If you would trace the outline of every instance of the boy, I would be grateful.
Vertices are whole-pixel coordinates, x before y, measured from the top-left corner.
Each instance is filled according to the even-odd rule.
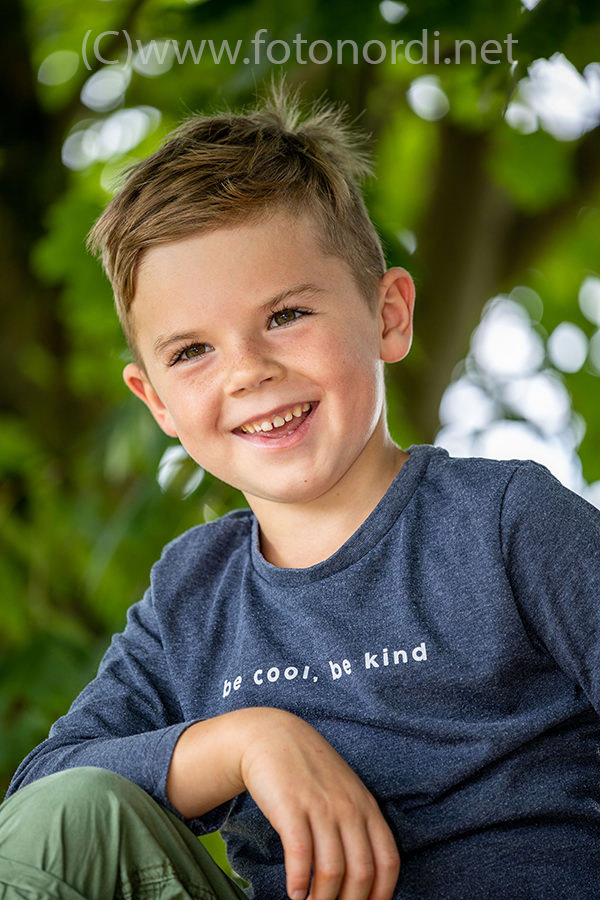
[[[123,371],[128,386],[199,464],[243,492],[250,507],[190,530],[166,546],[144,598],[129,611],[127,629],[114,638],[95,679],[17,770],[0,817],[0,877],[6,896],[109,897],[242,897],[240,890],[213,870],[193,835],[220,827],[234,868],[249,882],[254,897],[359,900],[597,897],[600,890],[600,666],[600,513],[533,462],[454,459],[430,444],[398,449],[387,433],[383,365],[405,358],[411,343],[414,287],[407,271],[385,268],[380,245],[357,186],[368,165],[338,113],[322,109],[301,124],[294,102],[276,94],[262,111],[193,119],[130,175],[95,227],[91,244],[101,250],[134,360]]]

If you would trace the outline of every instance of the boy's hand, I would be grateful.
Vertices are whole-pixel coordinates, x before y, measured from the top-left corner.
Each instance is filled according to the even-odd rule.
[[[307,894],[312,870],[313,874],[309,900],[390,900],[399,875],[400,859],[394,838],[373,797],[350,767],[317,731],[301,719],[282,710],[263,708],[251,710],[255,715],[247,716],[243,728],[243,748],[240,765],[241,779],[254,800],[280,836],[284,848],[288,895],[295,900],[303,900]]]
[[[167,779],[167,795],[172,805],[187,819],[199,816],[247,789],[260,809],[280,836],[284,850],[288,895],[295,900],[306,898],[310,882],[310,900],[391,900],[399,873],[400,859],[393,836],[374,798],[344,760],[316,730],[297,716],[276,708],[254,707],[237,710],[193,724],[183,732],[175,747]]]

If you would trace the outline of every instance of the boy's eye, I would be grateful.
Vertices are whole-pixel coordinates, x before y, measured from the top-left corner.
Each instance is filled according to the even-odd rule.
[[[285,325],[304,315],[308,314],[308,311],[301,310],[299,309],[287,308],[274,312],[271,317],[271,327]]]
[[[201,344],[197,344],[184,348],[181,352],[181,357],[189,359],[199,356],[206,352],[205,345]]]
[[[192,360],[208,353],[209,345],[202,343],[195,343],[184,347],[178,350],[170,361],[169,365],[173,365],[181,361]]]

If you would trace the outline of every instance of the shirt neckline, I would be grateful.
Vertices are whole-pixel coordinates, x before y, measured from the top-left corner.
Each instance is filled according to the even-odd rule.
[[[251,512],[251,560],[254,568],[262,578],[272,584],[292,586],[304,584],[324,579],[348,567],[372,548],[391,527],[410,500],[434,454],[446,452],[430,444],[415,444],[406,450],[409,456],[380,501],[360,526],[336,552],[326,559],[310,567],[298,568],[284,568],[276,566],[266,560],[260,549],[260,535],[258,521],[255,515]]]

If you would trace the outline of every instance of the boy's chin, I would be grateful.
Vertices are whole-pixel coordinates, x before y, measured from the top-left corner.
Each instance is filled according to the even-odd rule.
[[[303,505],[318,500],[326,495],[329,491],[329,486],[315,483],[314,479],[303,479],[293,484],[288,483],[284,485],[271,485],[267,488],[255,486],[251,488],[245,487],[240,488],[251,508],[254,504],[270,504]]]

